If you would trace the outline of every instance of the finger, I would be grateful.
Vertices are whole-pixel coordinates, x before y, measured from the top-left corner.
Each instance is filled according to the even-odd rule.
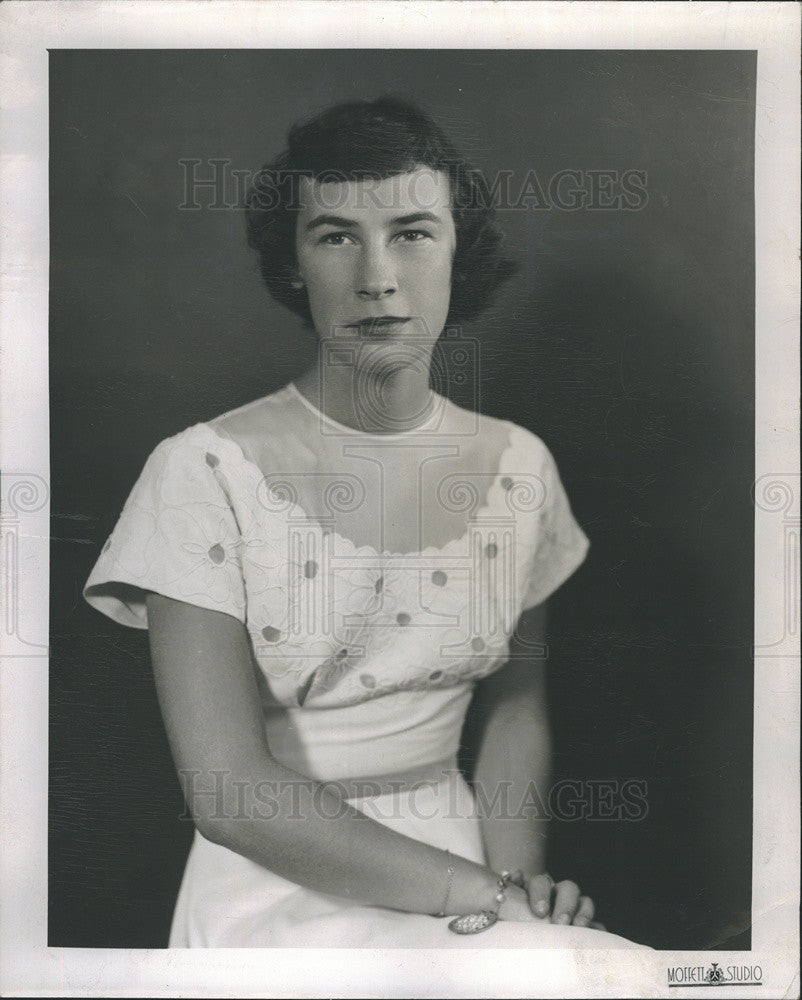
[[[522,869],[516,869],[510,876],[510,884],[514,884],[521,888],[526,889],[526,877]]]
[[[551,903],[554,884],[550,876],[545,873],[531,877],[527,888],[530,907],[535,914],[540,917],[547,917],[551,910]]]
[[[595,929],[601,931],[606,932],[606,926],[601,923],[595,921],[590,924],[591,929]]]
[[[557,883],[555,890],[555,900],[551,917],[551,923],[571,924],[579,903],[580,891],[576,883],[567,880]]]
[[[573,924],[577,926],[590,926],[595,915],[595,905],[590,897],[584,896],[580,896],[578,908],[573,920]]]

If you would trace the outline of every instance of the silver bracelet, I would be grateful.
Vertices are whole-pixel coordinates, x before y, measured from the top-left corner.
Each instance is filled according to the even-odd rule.
[[[446,916],[446,912],[452,888],[455,871],[455,867],[448,848],[445,852],[448,860],[447,875],[447,886],[442,906],[437,916],[442,917]]]

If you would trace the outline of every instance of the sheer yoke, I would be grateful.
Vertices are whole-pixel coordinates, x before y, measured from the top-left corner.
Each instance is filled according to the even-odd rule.
[[[262,399],[213,421],[209,426],[238,445],[246,459],[258,467],[266,487],[287,495],[310,520],[329,530],[335,521],[337,534],[357,548],[370,548],[379,553],[413,554],[440,549],[465,536],[469,521],[486,509],[489,491],[498,474],[502,457],[511,445],[511,426],[461,409],[436,395],[434,410],[424,424],[400,434],[364,434],[325,417],[292,384],[277,398]]]

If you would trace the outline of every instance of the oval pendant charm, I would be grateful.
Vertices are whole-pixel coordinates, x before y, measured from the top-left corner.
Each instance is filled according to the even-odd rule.
[[[457,934],[465,935],[478,933],[490,927],[498,921],[498,915],[492,911],[486,910],[475,913],[468,914],[456,917],[449,922],[448,926],[449,930]]]

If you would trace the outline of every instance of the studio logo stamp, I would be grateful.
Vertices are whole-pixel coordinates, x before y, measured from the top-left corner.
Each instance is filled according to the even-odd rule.
[[[713,961],[710,966],[685,966],[669,967],[667,971],[668,987],[713,987],[762,986],[762,970],[761,966],[734,965],[723,967]]]

